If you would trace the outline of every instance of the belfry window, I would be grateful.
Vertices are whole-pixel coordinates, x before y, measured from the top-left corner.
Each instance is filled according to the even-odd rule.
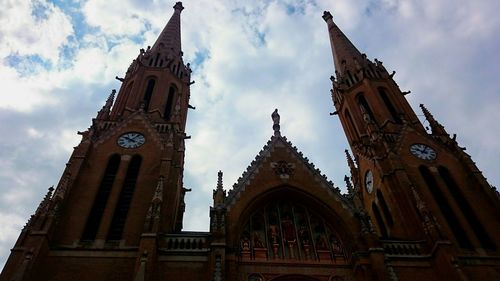
[[[369,119],[373,122],[376,122],[374,115],[368,103],[362,93],[360,95],[359,93],[357,100],[358,100],[358,104],[359,106],[364,119],[366,119],[366,116],[364,115],[367,115]]]
[[[357,130],[355,126],[351,116],[348,110],[346,109],[344,113],[345,116],[347,120],[347,123],[348,131],[351,132],[351,138],[359,139],[359,135]]]
[[[155,84],[155,79],[151,78],[150,80],[149,78],[147,85],[143,100],[144,105],[144,109],[146,112],[149,108],[149,106],[154,88]]]
[[[433,175],[426,166],[420,166],[419,169],[421,175],[424,180],[436,203],[444,217],[448,225],[455,237],[460,246],[464,248],[472,248],[472,244],[466,235],[465,232],[456,215],[453,211],[448,201],[440,189]]]
[[[107,238],[107,240],[119,240],[121,239],[127,216],[133,196],[138,175],[142,160],[141,156],[135,154],[132,158],[129,164],[121,192],[119,196],[118,202],[114,212]]]
[[[438,172],[441,177],[447,186],[449,191],[453,197],[455,201],[460,208],[464,216],[474,232],[482,246],[487,249],[495,249],[496,247],[479,220],[476,216],[467,200],[466,200],[452,176],[449,172],[445,167],[438,167]]]
[[[372,211],[374,215],[380,232],[380,236],[383,238],[387,238],[388,236],[388,234],[387,229],[379,210],[374,201],[372,204]]]
[[[169,89],[169,91],[165,107],[164,112],[164,119],[169,120],[171,117],[173,106],[175,95],[177,91],[176,87],[173,85],[171,85]]]
[[[280,201],[273,201],[252,214],[243,229],[240,239],[240,254],[243,259],[294,260],[325,261],[345,262],[345,254],[344,247],[335,230],[323,217],[313,212],[306,206],[296,203],[278,200]]]
[[[91,210],[88,217],[85,228],[83,232],[81,240],[84,241],[94,240],[97,234],[98,228],[99,228],[103,213],[105,209],[111,189],[117,173],[121,158],[119,154],[115,154],[110,157],[99,187]]]
[[[392,216],[388,207],[381,191],[379,190],[377,190],[376,194],[378,201],[378,202],[380,205],[384,216],[389,227],[392,227],[393,225],[393,220]]]
[[[391,116],[395,123],[401,124],[402,122],[398,113],[387,95],[386,91],[381,87],[379,87],[378,90],[381,97],[387,109],[391,115]]]

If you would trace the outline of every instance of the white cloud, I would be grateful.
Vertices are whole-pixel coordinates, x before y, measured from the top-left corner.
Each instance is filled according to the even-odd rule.
[[[0,52],[2,59],[11,54],[18,55],[37,55],[53,64],[57,64],[61,47],[68,43],[68,37],[73,34],[73,28],[67,15],[57,7],[52,4],[42,0],[32,1],[13,1],[3,0],[1,3],[2,8],[0,12],[0,40],[5,43],[0,45]],[[43,15],[35,16],[37,11]]]

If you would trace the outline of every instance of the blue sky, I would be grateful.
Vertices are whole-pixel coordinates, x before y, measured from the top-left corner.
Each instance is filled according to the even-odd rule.
[[[185,61],[192,63],[194,84],[191,89],[191,102],[196,108],[188,117],[187,133],[193,137],[187,141],[185,186],[194,190],[187,195],[185,230],[208,230],[208,212],[219,169],[223,170],[225,188],[229,190],[273,133],[270,113],[277,107],[281,113],[281,132],[337,185],[344,190],[343,177],[348,171],[343,152],[348,146],[337,117],[328,116],[333,109],[329,91],[331,87],[329,77],[334,71],[326,25],[321,17],[323,10],[330,10],[336,22],[356,46],[369,57],[381,59],[389,71],[396,70],[395,80],[403,91],[413,91],[407,98],[419,115],[418,104],[424,103],[450,133],[457,133],[457,138],[493,185],[499,185],[500,147],[500,123],[497,116],[500,109],[499,82],[500,19],[496,14],[500,7],[497,0],[421,0],[251,1],[199,1],[184,1],[185,9],[182,14],[182,43]],[[140,49],[152,44],[172,13],[173,1],[110,0],[106,1],[18,1],[0,0],[0,75],[3,88],[0,92],[0,128],[3,133],[0,151],[0,266],[4,263],[22,227],[33,212],[49,186],[56,184],[74,146],[80,141],[76,131],[85,130],[112,90],[120,85],[114,76],[122,76]]]

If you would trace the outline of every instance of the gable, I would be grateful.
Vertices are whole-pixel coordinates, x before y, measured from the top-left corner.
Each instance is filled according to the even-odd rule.
[[[285,205],[296,206],[327,220],[325,227],[330,229],[343,240],[352,239],[359,230],[359,223],[355,215],[355,209],[353,203],[343,195],[325,176],[284,137],[278,136],[273,136],[229,192],[225,205],[227,209],[226,230],[228,242],[238,248],[241,236],[247,226],[250,219],[254,217],[256,212],[263,212],[272,206]],[[270,231],[264,229],[262,234]],[[264,228],[269,228],[268,223]],[[312,235],[316,235],[313,231]]]

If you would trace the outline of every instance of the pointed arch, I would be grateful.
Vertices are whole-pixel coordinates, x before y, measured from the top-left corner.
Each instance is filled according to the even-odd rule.
[[[392,227],[393,225],[393,219],[390,211],[381,191],[378,189],[377,188],[376,194],[378,201],[382,210],[382,212],[387,223],[389,227]]]
[[[398,112],[397,111],[393,105],[386,92],[385,88],[381,87],[379,87],[378,90],[379,94],[383,101],[385,106],[391,115],[393,121],[399,124],[403,123],[402,122]]]
[[[344,114],[344,115],[347,120],[347,129],[349,133],[350,131],[351,137],[351,139],[359,139],[359,134],[355,125],[350,114],[348,109],[345,109]]]
[[[113,154],[109,159],[95,198],[84,229],[81,239],[83,241],[89,241],[94,240],[97,234],[101,221],[108,199],[113,184],[120,164],[121,158],[119,154]]]
[[[169,88],[167,99],[164,110],[164,119],[169,120],[171,117],[173,106],[176,94],[178,93],[177,88],[173,83]]]
[[[365,95],[361,92],[362,93],[358,93],[357,97],[358,105],[359,106],[362,113],[362,115],[365,111],[367,115],[368,114],[371,120],[375,123],[376,123],[376,119],[375,118],[372,110],[364,96]]]
[[[448,201],[440,189],[434,177],[427,166],[419,165],[419,171],[435,201],[440,210],[444,217],[450,229],[454,235],[460,247],[467,248],[472,248],[472,245],[468,237],[466,236],[465,231],[451,207]]]
[[[487,233],[482,224],[476,215],[469,203],[464,196],[456,182],[453,178],[448,169],[442,166],[438,166],[438,173],[445,183],[449,191],[457,204],[460,208],[463,214],[482,246],[486,249],[496,249],[495,245]]]
[[[380,232],[380,236],[383,238],[387,238],[388,236],[388,232],[386,227],[385,222],[384,222],[378,207],[375,203],[376,202],[372,202],[372,211],[378,226]]]
[[[144,105],[144,109],[146,112],[149,108],[149,106],[153,92],[155,86],[156,80],[155,78],[150,78],[149,80],[148,78],[146,89],[144,95],[143,101]]]
[[[119,196],[118,202],[115,209],[111,223],[107,238],[107,240],[119,240],[121,239],[127,216],[133,196],[137,179],[142,161],[142,157],[139,155],[134,155],[131,160],[129,164],[122,189]]]

